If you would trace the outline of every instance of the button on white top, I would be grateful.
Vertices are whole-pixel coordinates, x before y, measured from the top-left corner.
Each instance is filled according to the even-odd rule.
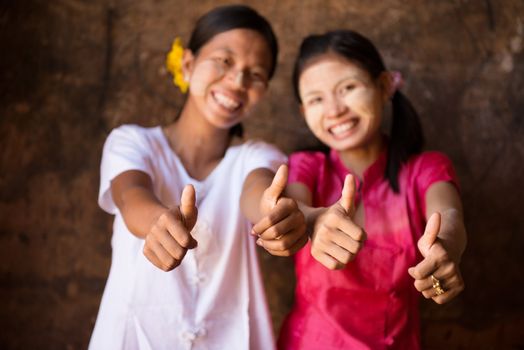
[[[89,349],[142,349],[169,350],[173,349],[214,350],[274,349],[275,344],[256,254],[256,244],[249,234],[250,224],[240,211],[239,202],[243,183],[250,172],[259,168],[268,168],[274,171],[285,161],[285,156],[273,147],[262,142],[249,141],[229,148],[221,161],[203,182],[190,177],[177,155],[173,153],[160,127],[149,128],[127,125],[115,129],[107,139],[102,158],[99,201],[101,207],[115,216],[112,242],[113,252],[111,268]],[[130,233],[112,198],[110,188],[111,180],[123,172],[131,170],[142,171],[152,178],[156,196],[169,207],[179,205],[181,193],[186,184],[195,184],[198,207],[198,217],[194,236],[198,243],[197,247],[188,251],[181,264],[169,273],[155,267],[143,254],[144,241]]]

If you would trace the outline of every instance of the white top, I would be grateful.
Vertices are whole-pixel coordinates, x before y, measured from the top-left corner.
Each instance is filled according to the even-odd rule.
[[[160,127],[144,128],[133,125],[124,125],[112,131],[105,143],[102,159],[99,204],[105,211],[115,215],[112,242],[113,253],[111,267],[89,348],[106,350],[135,349],[271,349],[275,347],[271,323],[258,264],[254,239],[249,233],[251,225],[241,212],[239,206],[241,190],[245,179],[252,170],[263,167],[275,170],[287,160],[281,152],[266,143],[250,141],[228,149],[223,159],[206,179],[200,182],[190,177],[177,156],[171,149]],[[180,266],[169,272],[161,271],[145,258],[142,251],[144,242],[129,232],[111,196],[110,183],[113,178],[126,170],[141,170],[152,178],[155,194],[167,206],[178,205],[183,187],[191,183],[196,189],[198,219],[192,234],[198,242],[197,248],[188,251]]]

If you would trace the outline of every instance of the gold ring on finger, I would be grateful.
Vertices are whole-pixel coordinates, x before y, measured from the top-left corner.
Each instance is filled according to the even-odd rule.
[[[437,296],[441,295],[445,293],[445,291],[442,287],[440,281],[433,275],[431,275],[432,282],[432,286]]]

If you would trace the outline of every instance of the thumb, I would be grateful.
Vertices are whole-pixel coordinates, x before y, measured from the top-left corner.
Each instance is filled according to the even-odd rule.
[[[266,190],[265,197],[274,204],[276,204],[278,200],[281,196],[285,189],[287,184],[288,174],[288,166],[284,164],[280,166],[275,175],[270,186]]]
[[[424,233],[418,242],[418,246],[420,251],[424,257],[426,257],[430,248],[435,242],[437,237],[440,230],[441,220],[441,216],[439,212],[436,212],[432,214],[427,222]]]
[[[356,192],[355,186],[354,175],[348,174],[345,178],[341,198],[339,199],[339,203],[348,215],[352,216],[354,212],[354,204],[355,190]]]
[[[195,205],[196,199],[195,188],[191,185],[186,185],[183,190],[181,196],[180,211],[183,216],[185,225],[189,232],[195,224],[197,219],[197,215],[198,211]]]

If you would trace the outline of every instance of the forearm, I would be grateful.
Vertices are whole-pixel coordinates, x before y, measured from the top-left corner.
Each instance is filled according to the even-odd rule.
[[[454,208],[449,208],[441,211],[441,228],[438,237],[442,242],[448,251],[454,261],[459,262],[465,249],[467,242],[467,237],[461,210]]]
[[[244,184],[240,200],[241,211],[251,223],[256,223],[264,216],[261,207],[261,200],[265,190],[271,185],[274,174],[270,169],[256,169],[248,175]]]
[[[463,216],[462,205],[459,195],[456,189],[452,184],[445,182],[441,182],[433,185],[428,189],[426,196],[426,217],[428,218],[435,212],[439,212],[441,216],[441,223],[438,237],[441,241],[451,257],[454,261],[459,262],[466,246],[467,240]]]
[[[162,213],[166,212],[169,209],[161,203],[149,189],[138,186],[129,188],[122,192],[118,201],[118,206],[129,231],[139,238],[145,238],[153,224],[159,218]]]
[[[328,209],[320,206],[316,208],[312,206],[313,199],[312,194],[307,186],[299,182],[295,182],[288,185],[285,192],[287,196],[296,200],[300,209],[305,217],[306,223],[306,231],[309,237],[313,234],[315,225],[318,217]]]
[[[306,231],[309,237],[311,237],[314,231],[315,224],[317,219],[321,214],[325,212],[327,208],[322,207],[316,208],[309,206],[301,201],[297,201],[300,210],[301,210],[305,217],[306,223]]]

